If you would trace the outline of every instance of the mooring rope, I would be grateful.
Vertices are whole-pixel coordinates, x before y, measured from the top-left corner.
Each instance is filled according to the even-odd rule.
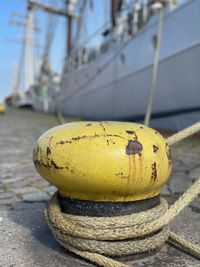
[[[153,70],[152,77],[151,86],[148,99],[146,112],[144,122],[144,124],[148,126],[150,121],[152,111],[154,95],[155,95],[156,87],[157,75],[159,62],[159,58],[161,42],[163,25],[163,17],[164,13],[163,6],[160,11],[160,13],[158,23],[158,30],[157,37],[155,54],[154,59]]]
[[[189,127],[182,130],[167,138],[167,142],[170,146],[171,145],[180,141],[198,132],[199,130],[200,132],[200,122],[198,122],[196,123],[191,126],[189,126]]]
[[[59,123],[60,125],[61,123],[61,125],[66,123],[65,119],[60,109],[57,109],[56,112],[56,117]]]
[[[64,213],[61,210],[58,193],[54,194],[50,202],[48,207],[45,211],[45,218],[54,236],[59,243],[68,250],[84,258],[101,266],[108,267],[127,267],[128,265],[115,260],[109,257],[116,256],[121,256],[139,253],[152,250],[160,247],[165,241],[170,242],[196,256],[200,259],[200,247],[191,243],[174,233],[170,231],[168,225],[175,217],[197,197],[200,192],[200,176],[193,185],[187,189],[185,193],[172,205],[168,209],[168,204],[164,198],[160,198],[160,204],[152,209],[134,214],[122,216],[106,217],[93,217],[73,215]],[[200,130],[200,122],[191,126],[168,138],[167,142],[171,145],[195,133]]]

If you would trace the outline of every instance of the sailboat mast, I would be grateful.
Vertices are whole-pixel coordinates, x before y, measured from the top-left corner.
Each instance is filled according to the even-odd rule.
[[[73,44],[72,41],[72,19],[73,18],[69,17],[67,19],[67,54],[68,58],[71,58],[71,53]]]
[[[111,14],[112,22],[112,26],[115,27],[116,23],[116,16],[118,5],[118,0],[112,0],[111,3]]]
[[[87,0],[83,0],[80,11],[80,17],[78,21],[77,22],[77,29],[76,33],[75,40],[76,43],[78,48],[79,48],[79,46],[81,35],[81,31],[83,22],[85,15]]]
[[[71,59],[72,50],[73,46],[72,35],[73,19],[71,15],[67,16],[67,37],[66,44],[67,48],[66,46],[67,55],[68,59]],[[74,12],[74,10],[76,3],[77,0],[66,0],[66,10],[68,14],[73,14]]]
[[[34,11],[31,5],[28,5],[28,11],[26,21],[25,31],[24,50],[24,73],[25,71],[24,80],[24,89],[25,91],[29,89],[29,87],[33,84],[34,80],[34,64],[33,39],[34,19]]]
[[[111,12],[112,26],[115,27],[116,25],[116,23],[117,15],[121,8],[122,4],[123,1],[121,0],[111,0]]]

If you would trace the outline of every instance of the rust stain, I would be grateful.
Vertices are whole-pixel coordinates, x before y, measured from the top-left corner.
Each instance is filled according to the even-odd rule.
[[[61,144],[62,145],[68,143],[72,143],[72,141],[70,141],[62,140],[56,143],[57,144]]]
[[[70,169],[66,166],[62,167],[63,166],[59,166],[52,160],[49,159],[51,158],[47,158],[47,162],[44,162],[42,159],[42,148],[38,146],[38,147],[35,148],[33,152],[33,161],[36,168],[40,167],[44,167],[50,169],[54,168],[55,169],[68,169],[66,170]],[[49,147],[47,147],[46,150],[46,154],[49,155],[51,154],[51,151]]]
[[[126,154],[129,155],[134,155],[138,154],[139,156],[143,155],[141,153],[143,148],[142,144],[139,141],[135,140],[130,140],[129,139],[128,144],[126,147]]]
[[[103,123],[99,123],[99,124],[102,128],[105,132],[106,130],[104,126]]]
[[[135,174],[136,170],[136,165],[135,158],[133,155],[131,158],[132,168],[132,172],[131,177],[134,178],[134,177],[136,173]]]
[[[83,139],[87,139],[87,136],[85,135],[81,136],[79,136],[72,138],[73,141],[77,141]]]
[[[115,134],[93,134],[95,135],[88,136],[84,135],[82,136],[74,137],[68,140],[62,140],[56,143],[56,145],[70,144],[74,142],[75,141],[79,141],[83,139],[91,139],[103,137],[115,137],[120,138],[126,140],[127,140],[127,139],[119,135]]]
[[[34,160],[35,167],[38,168],[38,166],[41,167],[42,166],[48,168],[50,168],[49,163],[48,165],[48,161],[46,165],[43,161],[39,160]]]
[[[51,151],[50,147],[47,146],[46,150],[47,158],[50,154],[51,156]]]
[[[126,176],[127,180],[127,189],[124,195],[124,201],[125,201],[127,196],[129,192],[129,187],[131,179],[134,179],[135,173],[135,166],[136,168],[135,161],[135,157],[136,156],[132,155],[128,157],[129,162],[128,166],[129,164],[129,172],[127,178]]]
[[[120,173],[115,173],[115,175],[121,177],[119,178],[125,179],[129,178],[129,174],[128,176],[125,176],[123,172],[118,172]]]
[[[53,168],[56,169],[68,169],[67,165],[66,167],[63,167],[59,166],[52,160],[49,162],[45,163],[41,160],[34,160],[34,163],[37,169],[38,165],[40,167],[42,166],[49,169]]]
[[[52,166],[56,169],[63,169],[63,167],[60,167],[52,160],[50,161],[51,165]]]
[[[61,144],[61,145],[69,143],[73,143],[74,141],[78,141],[84,139],[90,139],[95,138],[100,136],[96,134],[92,136],[86,136],[86,135],[74,137],[69,140],[62,140],[56,143],[57,144]]]
[[[151,166],[152,170],[152,172],[151,179],[155,182],[157,179],[157,165],[155,161]]]
[[[135,132],[131,130],[127,130],[125,131],[129,134],[135,134]]]
[[[129,174],[128,175],[127,188],[130,182],[131,175],[132,169],[132,162],[130,156],[129,159]],[[127,191],[128,193],[128,188]]]
[[[157,153],[157,152],[159,149],[159,147],[155,145],[153,145],[153,152],[156,153]]]
[[[124,175],[123,174],[123,172],[118,172],[120,173],[115,173],[115,175],[120,176]]]

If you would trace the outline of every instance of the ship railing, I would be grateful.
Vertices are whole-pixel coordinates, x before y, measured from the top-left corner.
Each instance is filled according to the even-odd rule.
[[[127,5],[125,10],[123,10],[122,14],[117,18],[115,27],[113,27],[111,20],[107,22],[85,40],[79,44],[73,49],[72,48],[71,57],[66,60],[65,65],[65,72],[71,72],[72,70],[82,68],[95,59],[100,55],[104,54],[110,49],[117,43],[122,42],[129,39],[134,37],[138,32],[139,30],[145,26],[151,16],[158,12],[161,5],[167,5],[168,1],[164,0],[156,1],[143,0],[139,1],[135,1],[133,5]]]

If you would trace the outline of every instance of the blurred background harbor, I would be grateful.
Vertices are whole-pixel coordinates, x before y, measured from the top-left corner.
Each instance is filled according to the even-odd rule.
[[[63,250],[52,237],[44,222],[42,213],[47,201],[56,189],[37,174],[32,161],[33,148],[36,141],[45,131],[60,124],[80,120],[115,120],[145,123],[159,130],[166,137],[200,120],[200,39],[199,16],[200,0],[79,0],[7,0],[0,3],[1,16],[0,83],[0,230],[0,266],[6,267],[17,266],[25,267],[58,266],[94,266]],[[200,173],[200,157],[199,134],[186,139],[172,147],[173,174],[161,193],[172,204],[194,181]],[[126,259],[131,266],[141,267],[145,266],[154,267],[158,266],[169,267],[181,266],[196,267],[200,266],[199,261],[172,247],[164,246],[155,254]],[[178,216],[170,227],[194,243],[199,244],[200,196]]]
[[[150,122],[152,127],[179,130],[199,120],[200,112],[199,101],[200,97],[199,56],[200,32],[198,27],[199,19],[198,11],[200,3],[196,0],[181,0],[177,1],[119,0],[106,1],[84,0],[80,1],[74,0],[65,1],[51,0],[47,1],[17,0],[14,5],[10,2],[1,4],[6,12],[2,15],[3,35],[1,72],[2,78],[0,93],[7,106],[28,107],[40,112],[78,117],[90,120],[108,120],[143,121],[152,118]]]

